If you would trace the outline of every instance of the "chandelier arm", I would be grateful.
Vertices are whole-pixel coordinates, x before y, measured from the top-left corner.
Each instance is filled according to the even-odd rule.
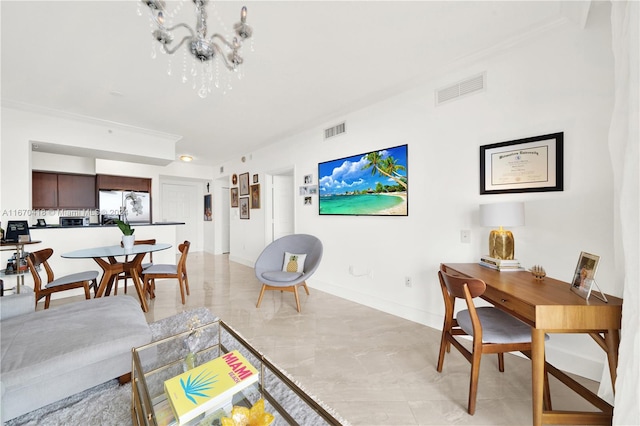
[[[185,42],[186,41],[191,39],[193,37],[189,36],[185,36],[175,47],[171,48],[170,48],[165,44],[161,44],[167,54],[174,54]]]
[[[180,23],[175,25],[172,27],[164,29],[168,32],[174,31],[176,29],[180,27],[183,27],[187,29],[191,35],[191,37],[195,37],[196,35],[195,31],[189,26],[187,24],[183,23]]]
[[[210,41],[213,42],[214,40],[214,38],[218,38],[222,43],[232,50],[236,49],[235,48],[234,45],[227,41],[221,34],[215,33],[210,37]],[[218,53],[222,53],[220,50]]]
[[[217,44],[213,44],[213,47],[219,57],[221,57],[227,69],[234,71],[236,70],[236,66],[234,64],[230,63],[222,50]]]

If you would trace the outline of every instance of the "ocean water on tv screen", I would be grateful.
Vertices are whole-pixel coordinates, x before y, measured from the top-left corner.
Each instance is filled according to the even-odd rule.
[[[389,209],[403,202],[402,198],[398,196],[374,194],[361,194],[357,195],[337,195],[323,196],[319,197],[320,214],[349,215],[367,215],[386,214],[385,210]]]

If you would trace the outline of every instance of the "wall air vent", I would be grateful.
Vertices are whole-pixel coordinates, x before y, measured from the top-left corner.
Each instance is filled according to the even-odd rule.
[[[483,91],[486,89],[486,71],[480,74],[466,79],[449,86],[436,90],[435,95],[435,104],[437,106],[442,104],[464,96]]]
[[[341,134],[346,132],[346,129],[345,122],[344,122],[330,128],[325,129],[324,132],[324,138],[326,139],[337,136]]]

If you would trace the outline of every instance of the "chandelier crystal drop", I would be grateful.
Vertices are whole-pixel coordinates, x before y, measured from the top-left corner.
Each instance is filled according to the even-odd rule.
[[[196,75],[195,69],[192,69],[192,77],[194,84],[197,78],[201,85],[198,91],[199,96],[203,98],[212,91],[212,86],[218,87],[218,64],[220,60],[229,71],[237,72],[244,61],[239,53],[244,41],[252,37],[253,29],[246,24],[247,8],[242,6],[240,20],[233,26],[235,36],[230,41],[218,32],[210,36],[207,33],[207,12],[206,7],[210,0],[194,0],[196,21],[195,30],[184,22],[169,26],[168,22],[174,15],[176,11],[168,12],[164,0],[140,0],[149,8],[153,28],[152,35],[161,45],[163,53],[173,54],[179,50],[181,46],[185,45],[196,63],[201,63],[200,77]],[[174,31],[184,28],[189,33],[175,43]],[[215,86],[212,83],[214,79],[212,69],[212,62],[217,59],[216,64]],[[226,84],[227,89],[231,88],[230,84]],[[238,78],[243,77],[240,72]],[[151,57],[155,57],[154,51]],[[183,72],[183,83],[185,77]]]

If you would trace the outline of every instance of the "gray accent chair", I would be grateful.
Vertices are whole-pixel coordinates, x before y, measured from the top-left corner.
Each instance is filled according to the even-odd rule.
[[[317,237],[306,234],[294,234],[279,238],[266,246],[256,261],[254,266],[256,278],[263,284],[256,307],[259,308],[266,290],[275,290],[291,292],[295,295],[297,312],[301,311],[297,287],[303,286],[308,296],[309,291],[305,281],[318,269],[323,253],[323,244]],[[283,271],[285,252],[306,255],[302,272],[291,272]]]
[[[473,299],[482,295],[486,289],[486,284],[483,280],[462,276],[456,276],[448,274],[444,265],[441,265],[438,275],[445,304],[445,315],[437,367],[437,372],[442,372],[445,353],[450,351],[450,344],[457,348],[471,364],[471,372],[468,401],[468,413],[473,415],[475,411],[481,356],[486,353],[498,353],[498,367],[500,372],[504,372],[504,352],[520,351],[530,358],[531,346],[531,327],[527,324],[499,309],[494,307],[475,307]],[[551,409],[551,404],[547,374],[545,369],[544,402],[546,409]],[[455,303],[456,299],[462,299],[466,304],[467,309],[459,311],[454,319]],[[472,336],[471,352],[455,336]]]

